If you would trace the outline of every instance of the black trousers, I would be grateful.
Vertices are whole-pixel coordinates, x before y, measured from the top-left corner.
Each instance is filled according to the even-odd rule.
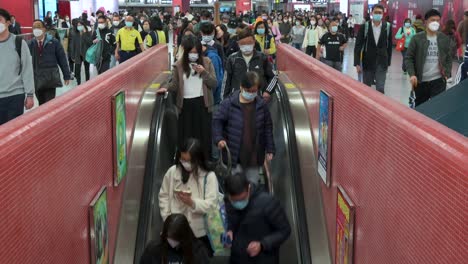
[[[110,58],[106,60],[103,60],[99,69],[98,70],[98,74],[101,74],[108,70],[110,67]]]
[[[204,236],[202,237],[196,238],[204,244],[207,249],[207,250],[209,257],[213,257],[213,255],[214,253],[209,240],[208,236]]]
[[[204,153],[206,158],[211,158],[211,146],[212,142],[211,123],[212,117],[204,103],[204,97],[202,96],[196,98],[184,99],[182,109],[178,119],[178,142],[179,148],[182,147],[186,140],[190,138],[194,138],[199,140],[203,148]]]
[[[415,89],[415,93],[416,97],[415,104],[417,106],[427,101],[441,93],[445,91],[446,89],[446,82],[445,78],[440,78],[435,80],[427,82],[423,82],[419,83],[417,87]]]
[[[56,88],[47,88],[36,91],[36,96],[39,102],[39,105],[45,104],[47,102],[55,98],[56,94]]]
[[[90,64],[84,60],[86,59],[82,57],[81,58],[82,63],[75,63],[75,77],[77,81],[77,84],[80,85],[81,83],[81,66],[83,62],[85,69],[85,74],[86,80],[87,82],[90,78]]]
[[[316,56],[316,50],[317,52],[316,46],[307,46],[306,50],[306,54],[315,58]]]
[[[3,98],[0,98],[0,125],[1,125],[10,121],[23,114],[24,110],[25,100],[25,94],[19,94],[21,95],[16,95]]]
[[[128,60],[132,58],[137,55],[138,55],[138,52],[136,51],[128,51],[130,52],[124,51],[119,51],[120,60],[119,61],[120,64],[123,63]]]

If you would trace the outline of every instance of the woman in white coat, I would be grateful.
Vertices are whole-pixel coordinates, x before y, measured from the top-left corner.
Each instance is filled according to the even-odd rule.
[[[197,139],[189,138],[183,145],[177,154],[176,165],[172,166],[167,172],[163,180],[159,195],[159,204],[161,215],[164,221],[169,215],[176,213],[184,214],[188,220],[195,237],[203,242],[212,256],[212,251],[205,226],[204,220],[204,216],[208,211],[217,206],[218,182],[214,172],[209,172],[206,165],[206,158],[201,145]],[[205,176],[206,178],[206,187],[205,184]]]

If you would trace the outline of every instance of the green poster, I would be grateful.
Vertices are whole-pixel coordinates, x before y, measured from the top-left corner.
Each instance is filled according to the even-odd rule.
[[[95,199],[91,205],[91,235],[92,253],[91,257],[92,259],[91,263],[100,264],[109,264],[109,256],[108,233],[108,218],[107,197],[107,193],[105,188],[103,188]]]
[[[126,119],[125,94],[123,91],[117,94],[114,99],[115,127],[115,144],[116,148],[115,152],[116,164],[116,172],[115,185],[119,185],[122,180],[125,176],[127,171],[127,154]]]

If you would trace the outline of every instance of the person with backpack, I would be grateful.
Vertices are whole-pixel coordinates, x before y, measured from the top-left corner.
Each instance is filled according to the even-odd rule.
[[[214,172],[210,171],[207,166],[207,156],[205,155],[204,148],[199,140],[192,138],[188,138],[179,148],[176,155],[176,164],[169,168],[163,179],[159,193],[159,205],[161,216],[164,221],[172,214],[179,213],[185,215],[196,238],[204,243],[211,257],[213,252],[207,234],[207,229],[205,225],[204,215],[211,209],[216,207],[218,200],[218,193],[219,189],[217,177]]]
[[[404,21],[404,25],[398,30],[396,36],[395,34],[395,39],[399,40],[404,39],[405,43],[403,48],[401,51],[403,59],[402,66],[402,70],[405,76],[407,73],[406,67],[404,61],[406,54],[407,48],[408,48],[412,38],[416,35],[416,30],[412,27],[411,20],[412,19],[406,18]]]
[[[254,48],[257,42],[251,30],[245,27],[237,36],[237,42],[241,51],[232,54],[226,61],[225,72],[223,83],[222,93],[224,99],[229,97],[231,94],[240,89],[240,81],[245,77],[247,72],[254,71],[257,73],[260,79],[259,91],[265,100],[269,101],[272,93],[274,93],[278,80],[271,63],[266,55],[258,51]]]
[[[215,49],[218,55],[221,59],[222,61],[223,66],[225,62],[224,48],[222,44],[219,41],[215,40],[215,33],[216,27],[211,22],[201,23],[200,29],[202,45],[205,45],[211,48]]]
[[[110,68],[111,58],[115,49],[115,37],[112,30],[108,27],[106,19],[107,18],[102,15],[97,18],[97,28],[93,35],[93,42],[96,43],[99,41],[102,41],[102,49],[101,62],[96,66],[99,74],[103,73]],[[99,32],[99,37],[98,35]]]
[[[32,61],[27,43],[20,37],[9,32],[8,29],[11,23],[11,16],[7,10],[0,8],[0,95],[0,125],[1,125],[23,114],[24,108],[31,109],[34,105],[34,95],[35,91],[33,69]]]
[[[323,62],[329,66],[339,71],[343,70],[342,69],[343,53],[347,45],[346,36],[338,32],[338,27],[339,21],[335,20],[330,23],[330,32],[327,32],[318,42],[317,60],[322,56],[321,47],[324,46],[324,51]]]
[[[33,35],[36,37],[28,43],[32,57],[33,63],[35,84],[36,96],[39,102],[39,106],[55,98],[56,94],[56,88],[63,86],[59,70],[59,66],[63,75],[65,85],[69,85],[71,79],[71,75],[66,55],[60,41],[46,33],[46,27],[44,22],[40,20],[35,20],[33,24]]]
[[[233,93],[222,102],[218,110],[214,115],[213,120],[213,139],[218,148],[223,150],[227,145],[231,151],[232,165],[235,171],[246,170],[251,183],[258,184],[259,180],[259,169],[263,166],[265,159],[271,161],[275,153],[275,146],[273,136],[273,129],[271,117],[267,104],[263,98],[258,95],[261,81],[259,75],[254,71],[249,71],[241,78],[240,89]]]
[[[159,44],[167,44],[166,34],[165,33],[163,29],[163,25],[159,17],[156,16],[151,18],[149,22],[150,30],[145,40],[145,46],[149,48],[155,46]]]
[[[261,22],[256,23],[254,32],[256,41],[259,45],[261,53],[262,52],[268,57],[269,57],[270,62],[274,62],[273,61],[276,55],[276,49],[275,38],[269,33],[270,31],[267,23],[263,21],[259,21]]]
[[[447,79],[451,77],[452,65],[452,58],[450,52],[450,40],[445,34],[439,31],[440,25],[441,15],[439,11],[432,9],[425,14],[426,25],[426,31],[416,34],[409,45],[405,59],[405,63],[410,79],[411,84],[416,96],[415,105],[417,106],[431,99],[446,90]]]
[[[354,65],[356,68],[358,74],[363,73],[363,83],[371,87],[375,80],[377,90],[383,94],[385,93],[385,88],[386,76],[388,68],[391,64],[393,46],[391,24],[383,21],[384,9],[383,5],[377,4],[372,8],[372,20],[371,20],[360,27],[356,41],[354,52]]]
[[[279,264],[280,247],[289,237],[291,233],[291,227],[285,211],[279,200],[273,196],[263,191],[249,181],[244,173],[237,173],[226,178],[225,185],[226,193],[228,197],[225,200],[228,224],[228,230],[227,234],[232,241],[231,248],[230,264],[244,264],[248,263],[265,264]]]

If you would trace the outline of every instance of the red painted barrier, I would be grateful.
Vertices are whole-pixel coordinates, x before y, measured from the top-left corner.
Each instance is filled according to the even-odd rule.
[[[88,205],[102,186],[108,186],[108,199],[110,262],[113,263],[114,252],[124,181],[116,188],[112,187],[113,179],[112,115],[111,96],[119,90],[126,90],[127,136],[130,150],[138,107],[144,90],[160,73],[168,68],[167,46],[158,46],[82,85],[62,96],[0,127],[0,263],[89,263]]]
[[[301,90],[306,100],[314,133],[315,149],[317,151],[319,94],[321,88],[334,97],[332,143],[331,174],[332,186],[328,188],[322,184],[323,200],[333,258],[335,253],[336,213],[336,185],[342,185],[358,208],[356,214],[354,263],[388,264],[401,263],[466,263],[468,256],[468,231],[466,227],[468,216],[468,141],[465,137],[430,119],[384,96],[372,89],[338,72],[286,45],[280,45],[278,49],[278,66]]]

